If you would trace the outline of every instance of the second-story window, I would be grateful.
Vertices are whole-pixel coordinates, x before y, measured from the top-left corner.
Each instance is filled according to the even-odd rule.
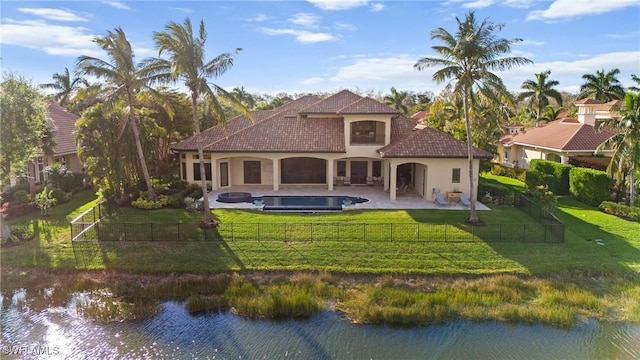
[[[374,121],[360,121],[351,123],[351,144],[384,144],[384,124],[382,123],[378,124],[378,122]]]

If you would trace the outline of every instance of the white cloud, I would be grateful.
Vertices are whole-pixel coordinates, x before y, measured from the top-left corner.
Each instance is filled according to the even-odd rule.
[[[116,8],[126,10],[131,10],[131,8],[122,2],[118,1],[103,1],[103,3]]]
[[[385,7],[385,5],[381,3],[376,3],[371,5],[371,11],[374,12],[378,12],[382,11]]]
[[[540,41],[530,40],[524,39],[524,40],[516,44],[519,45],[517,46],[522,45],[541,46],[547,43],[544,41]]]
[[[358,7],[366,6],[369,2],[369,0],[306,0],[311,3],[315,6],[323,10],[346,10]]]
[[[356,30],[357,28],[355,25],[347,23],[337,22],[334,25],[334,27],[338,29],[351,30]]]
[[[312,78],[308,78],[301,81],[301,84],[306,85],[313,85],[321,83],[327,80],[321,77],[310,77]]]
[[[607,34],[606,36],[610,38],[617,39],[633,38],[637,38],[640,34],[640,31],[635,31],[631,32],[622,34]]]
[[[260,28],[260,30],[267,35],[271,35],[275,36],[280,35],[291,35],[295,37],[298,42],[305,44],[321,42],[332,41],[338,39],[336,35],[325,33],[316,33],[304,30],[286,29]]]
[[[261,13],[252,18],[245,19],[246,21],[253,22],[263,22],[270,19],[270,18],[268,15],[264,14]]]
[[[308,13],[297,13],[292,16],[288,21],[296,25],[304,27],[308,27],[312,28],[317,27],[317,25],[320,20],[320,16]]]
[[[194,11],[188,8],[178,7],[172,7],[171,9],[185,13],[190,14],[188,13],[193,13]]]
[[[556,0],[545,10],[536,10],[529,13],[526,20],[535,20],[550,21],[567,19],[580,16],[600,14],[638,5],[640,4],[637,0],[610,0],[606,1],[598,0]]]
[[[87,22],[88,20],[84,17],[82,17],[70,10],[66,10],[49,8],[18,8],[17,10],[24,13],[35,15],[42,18],[51,20],[60,21],[67,21],[71,22],[75,21],[80,22]]]
[[[98,47],[92,42],[94,35],[88,33],[88,29],[81,27],[77,27],[52,25],[40,20],[32,20],[18,21],[10,19],[4,19],[0,26],[0,33],[2,33],[2,37],[0,37],[0,43],[9,45],[13,45],[42,50],[45,54],[56,55],[71,56],[88,55],[92,56],[99,55]],[[48,36],[41,36],[45,34]]]
[[[466,8],[485,8],[490,6],[497,2],[495,1],[497,0],[474,0],[476,1],[469,2],[465,2],[465,3],[461,5],[461,7]]]

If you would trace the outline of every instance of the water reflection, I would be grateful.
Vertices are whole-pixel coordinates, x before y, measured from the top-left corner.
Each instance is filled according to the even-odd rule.
[[[10,303],[2,298],[1,325],[2,359],[25,358],[104,359],[108,358],[155,359],[163,358],[180,359],[188,358],[213,359],[473,359],[640,359],[640,325],[600,323],[593,321],[571,330],[558,329],[546,326],[510,325],[492,322],[475,323],[466,321],[458,321],[444,325],[414,328],[395,328],[353,324],[332,312],[324,312],[306,321],[289,321],[249,320],[227,313],[190,315],[181,303],[164,302],[158,315],[146,320],[103,324],[85,320],[77,315],[76,306],[78,301],[87,301],[75,296],[65,307],[50,307],[42,311],[35,311],[24,305],[26,301],[24,292],[14,292]]]

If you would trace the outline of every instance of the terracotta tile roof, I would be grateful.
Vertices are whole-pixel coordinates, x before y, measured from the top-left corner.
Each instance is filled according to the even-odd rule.
[[[559,151],[594,151],[600,144],[616,134],[608,130],[598,131],[592,126],[580,123],[573,119],[564,119],[551,122],[543,126],[524,131],[511,137],[503,136],[500,141],[505,145],[517,144],[536,147],[542,147]]]
[[[378,151],[383,158],[396,158],[401,157],[414,158],[418,157],[431,158],[467,158],[468,154],[466,142],[456,139],[450,135],[430,127],[425,127],[421,129],[415,129],[414,125],[408,132],[406,125],[397,121],[396,139],[389,144],[378,150]],[[481,149],[474,148],[474,157],[490,159],[493,155]],[[413,123],[412,120],[401,118],[407,122]],[[392,135],[395,133],[392,128]]]
[[[338,110],[336,114],[397,114],[400,112],[398,110],[386,104],[380,102],[368,97],[364,97]]]
[[[418,121],[422,121],[425,117],[427,113],[427,111],[421,110],[423,111],[419,111],[412,115],[411,114],[411,118]]]
[[[303,114],[336,114],[342,109],[363,98],[358,95],[347,90],[343,90],[323,100],[301,110],[300,113]]]
[[[49,103],[48,108],[48,116],[47,121],[54,129],[54,140],[56,144],[54,150],[54,155],[58,156],[76,153],[77,149],[75,135],[75,124],[79,117],[67,111],[62,107],[54,103]]]
[[[578,104],[592,105],[603,104],[602,102],[594,99],[586,98],[585,99],[581,99],[574,102],[574,104],[580,105]]]

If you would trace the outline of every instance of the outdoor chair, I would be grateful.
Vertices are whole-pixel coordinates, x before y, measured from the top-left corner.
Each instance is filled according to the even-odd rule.
[[[366,184],[369,185],[374,185],[374,182],[373,177],[366,177]]]
[[[448,206],[449,204],[442,193],[438,192],[437,191],[436,196],[434,203],[436,203],[438,205],[444,206]]]
[[[469,197],[465,193],[461,193],[460,196],[460,201],[464,206],[469,207],[471,204]]]
[[[343,185],[351,185],[351,182],[350,177],[345,177],[343,181]]]

